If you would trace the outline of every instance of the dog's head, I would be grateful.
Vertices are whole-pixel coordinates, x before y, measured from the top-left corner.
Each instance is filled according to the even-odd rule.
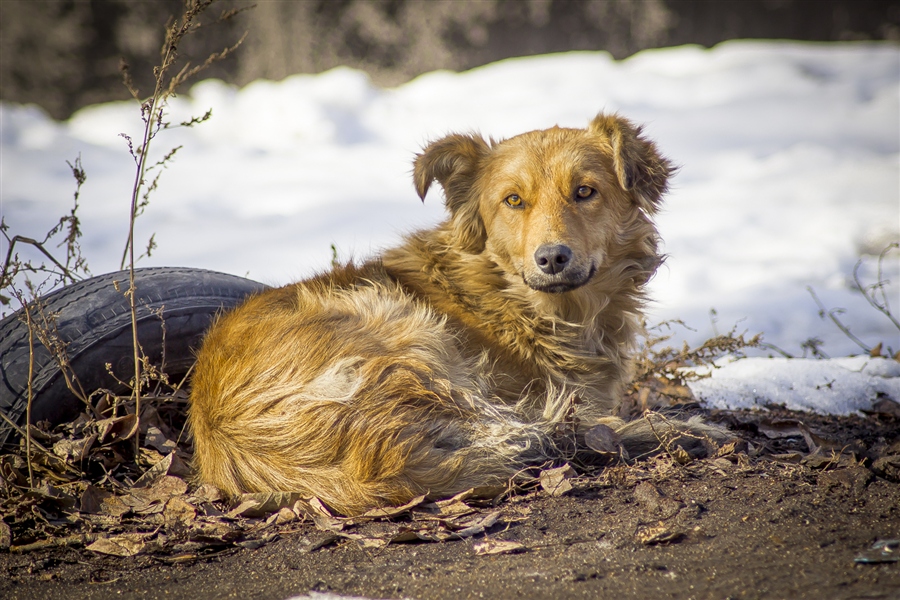
[[[444,190],[454,245],[465,252],[486,253],[509,274],[522,278],[529,287],[540,292],[561,293],[587,285],[598,271],[617,261],[647,262],[646,270],[655,268],[655,231],[649,217],[657,211],[673,167],[642,134],[640,128],[619,116],[599,114],[586,129],[555,128],[530,132],[499,142],[487,142],[478,135],[453,134],[431,143],[415,160],[414,177],[417,191],[423,199],[432,181],[437,180]]]

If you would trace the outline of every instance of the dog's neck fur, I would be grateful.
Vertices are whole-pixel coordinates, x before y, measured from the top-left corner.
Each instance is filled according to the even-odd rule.
[[[389,275],[414,295],[426,298],[437,311],[446,315],[459,334],[487,349],[504,348],[501,356],[494,350],[489,357],[494,367],[493,377],[501,383],[505,364],[515,365],[515,372],[529,371],[533,380],[530,388],[552,386],[579,390],[579,394],[591,396],[594,405],[608,409],[618,405],[630,362],[635,336],[640,327],[639,316],[644,299],[642,287],[658,263],[655,251],[655,234],[651,224],[646,223],[647,242],[639,256],[610,256],[610,264],[602,266],[588,284],[570,292],[554,294],[535,291],[514,275],[505,273],[485,252],[471,254],[458,251],[450,241],[453,234],[449,225],[411,235],[404,244],[383,253],[382,263]],[[502,382],[496,392],[511,401],[521,400],[527,389],[503,389]],[[429,275],[423,285],[421,274]]]

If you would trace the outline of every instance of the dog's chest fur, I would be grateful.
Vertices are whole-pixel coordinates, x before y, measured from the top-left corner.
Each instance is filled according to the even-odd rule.
[[[633,338],[638,326],[636,314],[642,299],[636,295],[608,299],[590,289],[579,290],[583,299],[559,296],[554,303],[548,302],[545,294],[536,293],[508,276],[485,255],[461,253],[445,244],[450,232],[439,228],[412,236],[404,245],[384,252],[381,261],[387,275],[401,285],[408,293],[448,318],[447,326],[460,341],[460,350],[468,358],[485,366],[493,393],[508,403],[516,403],[528,396],[543,397],[550,386],[576,393],[584,399],[590,413],[607,414],[617,406],[623,379],[627,375]]]

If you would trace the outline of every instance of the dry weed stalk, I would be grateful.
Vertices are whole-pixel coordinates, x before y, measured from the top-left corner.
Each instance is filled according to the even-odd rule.
[[[672,333],[657,333],[665,329],[671,331],[674,325],[686,326],[681,320],[663,322],[652,327],[646,328],[641,350],[636,360],[637,366],[633,382],[641,382],[652,376],[668,377],[673,380],[681,381],[698,377],[694,372],[684,370],[685,367],[696,367],[712,365],[716,359],[726,355],[741,356],[746,349],[759,346],[761,339],[760,333],[748,339],[744,339],[745,333],[737,334],[735,328],[726,334],[717,335],[706,340],[699,346],[692,349],[686,341],[679,350],[671,346],[657,347],[672,339]]]
[[[179,149],[172,149],[159,160],[150,162],[150,144],[159,132],[171,126],[166,119],[166,104],[179,86],[216,61],[230,54],[241,42],[211,55],[198,66],[177,66],[177,47],[184,37],[200,28],[199,16],[217,0],[187,0],[181,19],[168,22],[160,67],[155,68],[156,86],[151,97],[141,100],[123,65],[123,76],[134,97],[140,101],[144,129],[139,146],[124,134],[136,168],[131,198],[128,237],[122,265],[129,270],[129,288],[120,290],[129,299],[134,365],[134,379],[120,383],[131,390],[134,413],[117,416],[120,397],[106,389],[86,393],[72,371],[66,345],[57,328],[58,315],[48,310],[39,298],[51,288],[79,281],[90,274],[80,248],[79,194],[86,177],[79,158],[69,165],[77,182],[73,209],[41,239],[10,234],[7,224],[0,219],[0,232],[9,244],[0,273],[0,306],[21,304],[20,316],[27,327],[28,368],[24,427],[0,410],[0,418],[21,435],[22,445],[17,451],[0,456],[0,549],[28,550],[62,543],[80,545],[94,541],[95,532],[60,538],[61,527],[53,515],[60,510],[66,512],[69,526],[91,529],[97,525],[108,532],[120,528],[117,504],[101,505],[102,499],[133,495],[146,505],[139,481],[148,465],[169,464],[167,482],[187,474],[182,459],[190,455],[189,443],[182,442],[185,393],[180,390],[185,381],[170,383],[163,367],[156,367],[143,352],[138,342],[134,268],[136,259],[134,249],[135,221],[149,204],[149,196],[157,187],[161,171]],[[43,422],[32,426],[32,405],[38,392],[35,382],[39,344],[44,346],[61,372],[69,391],[84,402],[88,414],[49,430]],[[140,406],[143,389],[170,402]],[[32,247],[41,258],[35,261],[19,255],[23,246]],[[209,113],[175,125],[189,127],[209,119]],[[57,258],[50,244],[62,238],[57,247],[65,246],[65,258]],[[229,19],[247,8],[223,12],[216,22]],[[77,515],[103,513],[102,524]],[[151,253],[156,243],[151,235],[145,254]],[[231,537],[231,530],[223,524],[220,528]],[[152,312],[162,320],[162,308]],[[163,349],[165,353],[165,325],[163,321]],[[9,546],[14,539],[22,542],[17,546]]]
[[[81,400],[95,418],[101,415],[93,408],[92,399],[98,394],[112,399],[112,412],[115,419],[119,398],[107,390],[95,390],[88,394],[76,378],[67,355],[67,345],[58,334],[55,314],[47,314],[39,298],[48,291],[61,285],[74,283],[91,275],[80,248],[81,224],[78,214],[80,193],[87,175],[78,156],[69,166],[76,181],[73,208],[41,238],[9,234],[9,226],[0,219],[0,232],[8,244],[0,276],[0,306],[11,306],[15,299],[22,310],[22,319],[27,323],[29,350],[29,365],[27,386],[26,427],[21,427],[0,410],[0,417],[18,432],[24,441],[30,488],[34,486],[34,471],[32,464],[35,447],[53,461],[59,460],[52,452],[34,440],[31,409],[34,397],[35,340],[46,348],[59,368],[70,392]],[[149,196],[157,187],[161,170],[174,156],[179,148],[172,149],[161,159],[153,163],[148,162],[150,141],[162,130],[172,126],[166,120],[166,104],[180,85],[216,61],[228,56],[244,39],[220,52],[211,54],[201,65],[184,64],[176,74],[169,76],[178,61],[178,46],[184,37],[202,27],[197,18],[218,0],[187,0],[180,20],[170,19],[166,26],[166,37],[161,52],[161,65],[155,68],[156,84],[153,95],[142,101],[129,76],[127,65],[123,65],[122,70],[126,86],[140,103],[144,127],[141,145],[135,148],[130,137],[123,133],[136,166],[135,181],[132,192],[128,239],[123,257],[123,269],[126,262],[129,270],[129,288],[122,291],[130,302],[135,377],[129,382],[120,382],[131,390],[135,405],[134,427],[122,439],[134,436],[137,443],[142,388],[156,381],[177,393],[180,386],[171,386],[164,372],[152,365],[141,349],[137,338],[134,272],[135,261],[133,244],[135,220],[149,204]],[[40,254],[43,263],[19,255],[20,246],[31,246]],[[223,12],[213,23],[228,20],[249,7]],[[65,259],[58,259],[49,245],[61,238],[56,247],[65,247]],[[177,125],[188,127],[207,120],[212,115],[209,111],[203,116]],[[149,255],[156,245],[152,235],[144,255]],[[155,169],[159,170],[150,184],[146,185],[145,177]],[[63,470],[77,472],[65,463]],[[43,279],[35,282],[35,275],[41,275]],[[161,308],[157,314],[162,319]]]
[[[34,355],[34,328],[31,317],[30,307],[25,302],[24,309],[28,327],[29,360],[28,369],[27,397],[26,412],[26,425],[31,424],[31,416],[33,400]],[[30,432],[26,430],[26,460],[28,465],[29,479],[29,486],[34,489],[34,478],[33,469],[31,461],[31,444],[32,442]],[[25,428],[30,430],[30,427]]]
[[[746,340],[744,332],[738,335],[735,328],[726,334],[717,335],[708,339],[700,345],[692,348],[685,341],[680,349],[666,344],[673,336],[672,329],[676,326],[687,327],[681,320],[663,322],[651,327],[644,326],[643,340],[638,354],[635,358],[635,372],[620,411],[620,416],[624,418],[635,418],[645,414],[649,410],[664,408],[676,405],[684,406],[692,403],[694,398],[686,383],[705,376],[697,373],[697,368],[707,366],[715,368],[715,360],[725,356],[743,356],[747,349],[762,346],[760,334]]]
[[[884,278],[884,262],[888,254],[900,247],[900,243],[892,242],[882,249],[877,260],[877,267],[876,282],[869,284],[864,284],[861,280],[859,270],[863,263],[862,259],[858,260],[853,269],[852,273],[855,286],[870,306],[887,317],[896,329],[900,332],[900,321],[893,312],[885,289],[890,282]],[[818,307],[820,318],[830,320],[847,338],[851,340],[866,353],[874,357],[883,355],[883,343],[879,342],[872,346],[868,345],[853,333],[840,317],[847,312],[845,308],[834,308],[828,309],[820,299],[812,287],[808,285],[807,289]],[[885,353],[900,361],[900,348],[895,352],[889,346]],[[821,342],[813,349],[815,355],[826,356],[817,350]]]
[[[0,273],[0,289],[10,292],[10,297],[0,293],[0,305],[11,305],[14,297],[22,309],[28,332],[28,346],[29,354],[26,405],[26,427],[20,428],[4,414],[0,416],[20,433],[25,443],[25,459],[28,467],[29,485],[34,488],[33,451],[35,447],[46,453],[50,452],[34,441],[30,425],[34,395],[33,382],[35,366],[35,337],[56,356],[70,390],[77,395],[65,355],[65,345],[50,331],[55,329],[53,315],[47,316],[39,299],[42,289],[75,282],[90,274],[86,261],[82,255],[79,240],[82,234],[78,215],[80,190],[87,178],[79,156],[73,164],[67,162],[76,181],[73,206],[69,214],[61,217],[57,224],[48,231],[41,240],[19,235],[9,236],[7,225],[0,220],[0,231],[9,244]],[[53,264],[37,263],[22,257],[15,250],[17,244],[31,245]],[[65,247],[66,259],[61,263],[46,246],[62,232],[63,237],[56,247]],[[31,278],[39,274],[43,276],[43,280],[36,283]],[[20,275],[24,277],[25,292],[18,282]],[[40,316],[39,322],[35,321],[35,310]]]
[[[134,373],[132,389],[136,415],[140,416],[141,404],[142,370],[143,362],[138,337],[138,329],[136,307],[134,233],[135,221],[149,204],[149,196],[157,187],[162,168],[174,157],[181,146],[173,148],[159,160],[150,165],[149,156],[151,143],[161,131],[172,126],[166,119],[168,101],[180,86],[215,62],[231,54],[245,39],[246,33],[235,44],[209,56],[203,63],[193,66],[188,61],[173,75],[169,76],[179,59],[178,48],[185,37],[204,26],[197,20],[216,0],[185,0],[185,7],[180,19],[172,19],[167,23],[165,39],[161,48],[161,63],[154,68],[155,84],[154,90],[149,98],[142,99],[131,78],[128,65],[123,61],[121,68],[124,83],[134,98],[140,102],[142,119],[144,126],[140,146],[134,147],[132,138],[126,134],[120,134],[126,141],[136,167],[130,206],[128,234],[120,268],[129,270],[129,286],[126,292],[131,311]],[[211,118],[211,110],[201,117],[195,117],[179,125],[190,128]],[[224,11],[216,22],[228,20],[246,9]],[[155,246],[155,238],[151,235],[145,254],[149,256]],[[155,169],[160,169],[148,186],[146,179],[147,174]],[[136,419],[135,432],[140,425]]]
[[[41,240],[19,235],[9,236],[9,226],[0,217],[0,233],[6,239],[8,246],[0,274],[0,290],[11,290],[16,297],[17,279],[21,274],[26,277],[26,286],[30,288],[54,287],[68,283],[74,283],[91,274],[87,263],[81,252],[79,240],[82,234],[80,219],[78,215],[80,190],[86,180],[86,175],[79,155],[73,163],[67,162],[76,181],[73,206],[69,214],[61,217],[57,224],[48,231]],[[21,258],[15,250],[17,244],[30,245],[54,265],[49,267],[46,263],[35,263],[28,259]],[[57,244],[57,248],[65,246],[66,262],[60,262],[46,246],[60,234],[64,234],[62,240]],[[0,306],[11,306],[12,298],[0,293]],[[36,286],[29,278],[38,274],[44,274],[45,280]]]

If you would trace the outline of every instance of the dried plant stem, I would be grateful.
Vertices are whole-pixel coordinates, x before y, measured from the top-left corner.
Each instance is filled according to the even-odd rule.
[[[135,401],[135,433],[139,428],[141,401],[141,363],[136,310],[136,302],[134,240],[135,221],[138,215],[139,198],[144,183],[150,144],[154,136],[154,128],[159,126],[162,116],[161,111],[167,95],[162,86],[166,72],[174,61],[175,44],[169,44],[157,74],[154,93],[148,102],[143,105],[142,110],[146,110],[144,119],[145,123],[142,142],[137,158],[137,166],[130,206],[129,228],[125,251],[122,258],[122,268],[127,260],[129,275],[129,287],[127,292],[131,317],[134,372],[133,396]],[[135,453],[139,452],[139,436],[135,435]]]
[[[55,265],[59,268],[64,278],[68,278],[71,283],[74,283],[80,279],[69,269],[58,261],[44,246],[44,242],[40,242],[32,238],[16,235],[9,239],[10,243],[4,261],[2,271],[0,278],[1,287],[5,287],[12,283],[12,276],[10,272],[10,267],[14,265],[13,256],[15,245],[19,243],[32,245],[51,261]]]
[[[165,107],[169,97],[173,95],[177,87],[216,61],[226,57],[242,43],[244,36],[233,46],[209,56],[203,64],[193,67],[186,63],[173,77],[167,78],[178,57],[177,49],[182,39],[201,25],[194,20],[217,0],[187,0],[180,21],[174,20],[167,25],[165,41],[161,53],[162,58],[159,66],[154,69],[155,85],[152,95],[140,104],[144,126],[143,137],[140,145],[134,150],[129,136],[123,136],[128,140],[129,148],[136,163],[136,170],[131,199],[128,236],[121,262],[122,270],[127,266],[129,273],[129,286],[128,293],[132,324],[134,375],[133,397],[135,401],[136,431],[138,427],[141,408],[141,385],[142,379],[141,354],[138,340],[136,307],[134,235],[136,219],[146,204],[148,194],[154,190],[159,176],[144,190],[147,173],[154,168],[165,164],[179,148],[174,149],[158,162],[148,165],[151,142],[159,132],[170,125],[164,121]],[[123,65],[124,82],[134,97],[140,100],[137,90],[133,86],[127,67]],[[182,124],[188,126],[207,119],[210,113],[204,117]],[[221,20],[226,20],[238,13],[234,11],[222,15]],[[135,436],[135,450],[139,449],[137,436]],[[148,254],[153,246],[152,236]]]
[[[31,311],[29,305],[25,302],[24,309],[28,330],[29,352],[29,358],[27,388],[26,421],[26,434],[25,438],[26,446],[26,458],[29,476],[29,486],[34,489],[34,477],[31,457],[32,457],[31,415],[32,411],[33,395],[34,355],[34,325],[31,318]]]
[[[81,476],[83,473],[69,464],[64,460],[57,456],[52,451],[33,439],[31,442],[32,447],[52,458],[62,465],[64,469],[75,475]],[[29,428],[20,426],[6,415],[7,414],[0,409],[0,420],[4,421],[18,433],[24,440],[26,436]]]
[[[135,401],[135,432],[139,427],[141,404],[141,362],[136,310],[136,302],[134,240],[135,221],[138,215],[139,200],[146,173],[150,144],[154,136],[154,128],[158,128],[162,118],[162,107],[168,94],[162,87],[166,72],[174,61],[175,45],[169,43],[158,71],[153,95],[143,108],[146,112],[144,119],[145,124],[132,193],[130,208],[129,227],[125,253],[122,259],[123,267],[127,257],[129,276],[129,284],[128,295],[132,326],[132,335],[134,374],[133,396]],[[135,452],[139,451],[139,436],[135,435]]]
[[[134,369],[134,379],[133,394],[135,401],[135,414],[136,418],[133,432],[139,431],[139,426],[141,403],[141,369],[140,348],[138,338],[137,318],[136,313],[135,296],[136,292],[134,280],[134,272],[133,247],[131,250],[131,259],[129,267],[129,288],[128,293],[132,326],[132,338]],[[139,454],[139,436],[135,434],[135,452]]]
[[[852,333],[848,327],[839,319],[837,315],[846,312],[842,309],[827,309],[817,295],[812,287],[807,286],[807,289],[816,303],[819,309],[819,316],[824,319],[827,316],[845,335],[867,353],[871,352],[872,348],[868,346]]]
[[[868,286],[864,286],[860,280],[858,272],[863,260],[858,261],[853,270],[854,281],[868,303],[874,308],[889,318],[896,328],[900,331],[900,322],[894,315],[891,309],[887,294],[884,289],[886,282],[883,278],[883,265],[886,255],[892,250],[900,248],[900,243],[894,242],[885,247],[880,254],[878,259],[877,274],[877,282]],[[882,298],[882,302],[878,302],[877,295],[880,290]]]
[[[86,545],[92,543],[102,536],[98,533],[83,533],[57,538],[50,538],[22,545],[9,547],[9,552],[14,553],[25,553],[37,550],[56,547],[65,547]]]

